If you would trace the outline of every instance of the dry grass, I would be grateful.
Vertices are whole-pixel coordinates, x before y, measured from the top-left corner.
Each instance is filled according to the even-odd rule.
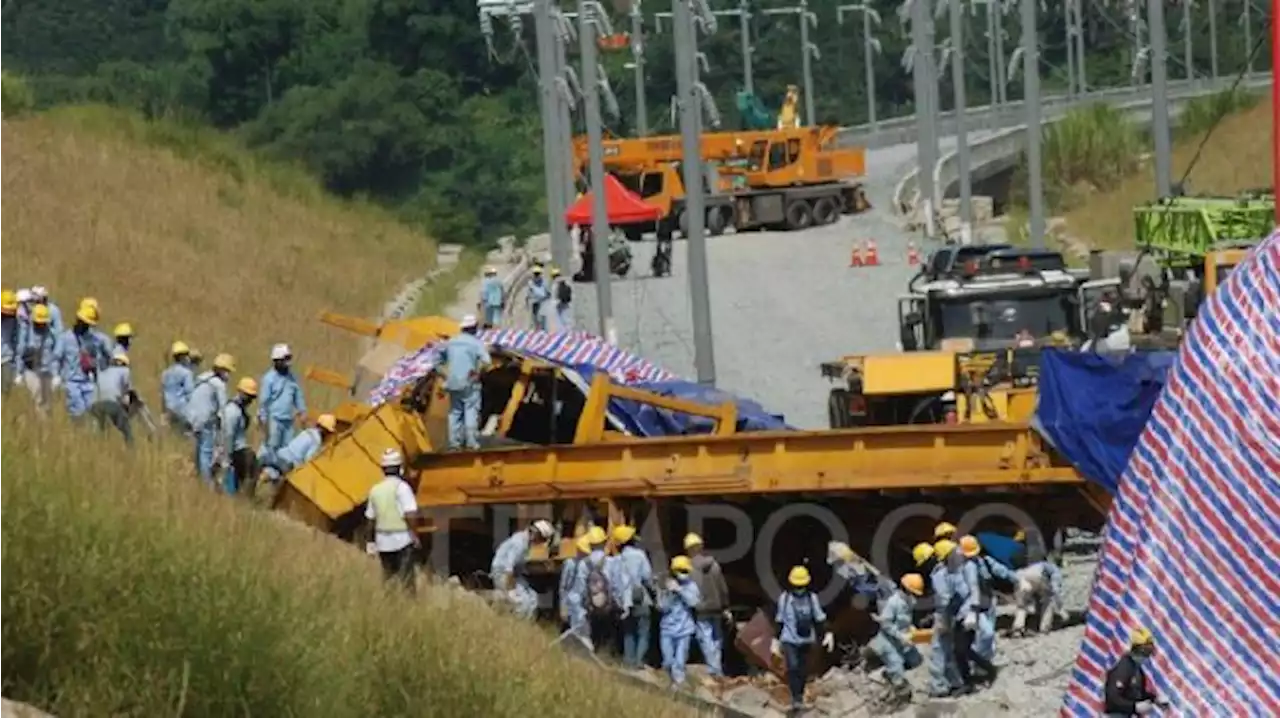
[[[4,278],[7,287],[46,284],[65,311],[73,311],[79,296],[94,295],[102,304],[105,330],[118,321],[131,321],[139,337],[134,359],[139,382],[151,397],[170,342],[179,337],[201,348],[209,359],[216,350],[235,353],[242,371],[256,375],[267,367],[266,354],[272,342],[288,341],[302,364],[315,363],[345,370],[353,365],[358,345],[350,336],[316,323],[315,316],[323,308],[372,317],[405,280],[427,273],[435,261],[435,242],[374,208],[325,198],[314,183],[296,171],[260,164],[214,133],[154,124],[106,108],[70,108],[3,123],[3,176]]]
[[[1261,103],[1243,112],[1226,117],[1214,132],[1188,178],[1188,192],[1195,194],[1234,194],[1243,190],[1271,185],[1272,176],[1271,129],[1271,109],[1269,103]],[[1096,249],[1132,249],[1134,244],[1132,207],[1155,198],[1154,177],[1149,162],[1137,173],[1130,176],[1105,193],[1099,193],[1066,215],[1068,232]],[[1173,167],[1175,182],[1184,174],[1201,140],[1199,135],[1183,138],[1175,144]]]

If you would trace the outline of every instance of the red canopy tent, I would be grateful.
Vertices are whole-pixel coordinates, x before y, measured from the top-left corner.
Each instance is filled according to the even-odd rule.
[[[606,174],[604,180],[607,221],[611,225],[620,225],[655,221],[663,214],[659,208],[646,202],[635,193],[626,188],[620,181],[610,174]],[[593,194],[588,192],[571,205],[565,215],[566,223],[572,225],[591,225],[593,218]]]

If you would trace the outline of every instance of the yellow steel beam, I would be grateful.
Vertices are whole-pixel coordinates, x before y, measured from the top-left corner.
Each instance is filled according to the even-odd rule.
[[[526,360],[521,363],[520,376],[512,389],[511,394],[502,414],[498,430],[499,434],[505,436],[510,429],[516,414],[525,399],[532,377],[535,364],[532,360]]]
[[[423,506],[540,501],[613,496],[647,497],[797,492],[827,492],[974,487],[1032,487],[1043,484],[1080,483],[1083,479],[1070,467],[1052,466],[1032,431],[1025,424],[991,424],[963,426],[908,426],[821,432],[759,432],[717,437],[700,436],[636,439],[571,446],[498,448],[479,452],[452,453],[434,457],[417,490]]]
[[[304,374],[305,378],[324,384],[345,390],[350,391],[354,383],[353,379],[339,372],[321,367],[312,366],[308,366],[305,370]]]
[[[322,323],[360,335],[373,337],[378,334],[380,327],[379,323],[356,317],[325,311],[320,314],[319,318]]]

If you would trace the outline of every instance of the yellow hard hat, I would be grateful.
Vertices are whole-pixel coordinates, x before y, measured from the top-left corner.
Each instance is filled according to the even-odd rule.
[[[575,542],[575,546],[579,554],[589,554],[591,550],[591,547],[588,534],[580,535]]]
[[[934,543],[934,552],[939,560],[946,560],[956,548],[957,544],[953,541],[949,539],[942,539]]]
[[[46,305],[38,304],[32,309],[31,320],[34,324],[46,324],[50,323],[52,318],[50,309]]]
[[[608,538],[604,528],[597,526],[592,526],[585,534],[588,543],[593,546],[601,545],[607,542]]]
[[[130,360],[129,356],[125,351],[118,350],[111,356],[111,361],[116,364],[124,366],[130,366]]]
[[[317,419],[317,425],[329,432],[335,432],[337,426],[336,417],[332,414],[325,413],[327,414],[321,414]]]
[[[809,570],[804,566],[795,566],[790,571],[788,575],[788,581],[791,586],[799,588],[808,586],[811,581],[811,576]]]
[[[197,363],[201,361],[203,356],[201,352],[198,348],[191,347],[189,352],[189,356],[192,361]]]
[[[1026,539],[1026,534],[1024,530],[1020,529],[1014,533],[1013,540],[1017,542],[1024,542]]]
[[[93,297],[86,297],[80,300],[79,306],[80,308],[91,307],[96,311],[100,310],[99,302]]]
[[[535,274],[541,274],[543,270],[543,269],[541,265],[536,265],[532,268],[532,272]]]
[[[909,573],[903,575],[900,580],[900,584],[904,590],[916,596],[923,596],[925,585],[924,580],[921,574],[915,573]]]
[[[671,573],[688,574],[692,572],[692,563],[690,558],[685,555],[678,555],[671,560],[670,567]]]
[[[235,362],[233,355],[225,353],[220,353],[215,356],[213,363],[213,368],[232,372],[236,371]]]
[[[635,527],[627,524],[619,524],[612,529],[612,537],[615,542],[619,544],[623,544],[628,542],[635,536],[636,532]]]
[[[934,539],[953,538],[957,531],[956,526],[948,522],[944,521],[936,525],[934,532]]]
[[[12,315],[16,313],[18,308],[18,303],[15,292],[6,289],[0,292],[0,311],[7,315]]]
[[[561,270],[557,267],[552,266],[550,270],[551,276],[556,277],[561,275]]]
[[[686,550],[696,547],[701,547],[704,543],[702,537],[696,533],[690,532],[683,538],[683,545]]]
[[[959,545],[964,556],[971,558],[978,556],[982,550],[979,541],[973,535],[966,535],[960,538]]]
[[[119,323],[114,327],[113,334],[116,338],[132,337],[133,333],[132,326],[128,323]]]
[[[1154,645],[1154,636],[1146,627],[1140,627],[1133,630],[1130,635],[1130,645],[1135,647],[1138,646]]]
[[[912,551],[912,555],[916,565],[921,566],[934,556],[934,546],[926,542],[921,542],[914,547]]]
[[[237,390],[242,393],[249,396],[254,397],[258,396],[259,388],[257,381],[250,377],[242,377],[237,384]]]
[[[189,346],[184,342],[180,340],[172,342],[170,354],[174,356],[177,356],[191,353]]]
[[[94,306],[86,304],[82,304],[77,311],[76,316],[77,320],[91,326],[97,325],[98,320],[98,311]]]
[[[832,542],[830,548],[834,558],[846,563],[853,561],[855,558],[855,553],[849,545],[843,542]]]

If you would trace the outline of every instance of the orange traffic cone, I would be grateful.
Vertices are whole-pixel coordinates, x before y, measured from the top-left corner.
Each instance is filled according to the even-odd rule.
[[[920,264],[921,260],[920,254],[915,246],[913,241],[909,241],[907,247],[907,264],[910,266],[916,266]]]
[[[874,239],[867,239],[864,244],[864,250],[863,248],[865,266],[879,266],[877,246]]]
[[[849,267],[851,268],[863,266],[863,259],[857,242],[855,241],[852,248],[851,253]]]

